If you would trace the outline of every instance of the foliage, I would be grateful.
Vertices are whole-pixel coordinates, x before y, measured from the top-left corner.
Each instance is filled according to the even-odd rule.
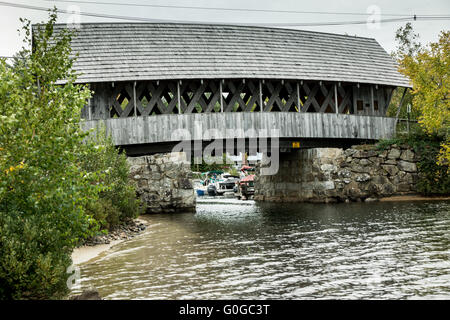
[[[116,149],[110,136],[106,135],[104,128],[101,130],[97,130],[96,134],[90,136],[87,140],[86,147],[91,148],[91,151],[86,153],[79,161],[83,169],[90,173],[102,173],[96,175],[98,179],[95,183],[104,186],[99,193],[99,202],[88,204],[87,211],[100,225],[100,229],[110,229],[117,225],[130,219],[135,218],[142,212],[140,202],[136,197],[136,191],[135,186],[130,183],[129,174],[129,167],[124,153],[120,154],[117,148]]]
[[[417,57],[405,56],[401,65],[401,70],[411,78],[414,86],[414,103],[422,106],[422,114],[420,118],[420,122],[428,133],[448,134],[450,123],[450,81],[449,77],[450,71],[450,32],[442,32],[438,43],[431,43],[429,49],[424,49],[415,56]]]
[[[71,263],[70,253],[81,238],[88,236],[96,222],[85,213],[84,207],[96,199],[100,187],[94,183],[95,174],[88,175],[77,163],[77,159],[82,158],[87,151],[82,142],[86,134],[79,129],[79,113],[90,93],[86,87],[74,84],[76,77],[71,70],[73,60],[69,57],[72,32],[63,31],[51,42],[56,14],[51,12],[49,22],[39,27],[33,38],[33,52],[24,48],[12,68],[7,66],[4,60],[0,60],[0,299],[49,298],[58,298],[67,292],[66,281],[68,277],[66,270]],[[31,48],[30,22],[24,20],[25,41]],[[57,85],[57,80],[67,78],[67,84],[63,86]]]
[[[425,134],[423,130],[418,130],[406,139],[406,143],[412,147],[419,158],[419,160],[417,164],[419,173],[419,179],[417,183],[417,188],[419,192],[426,195],[435,194],[450,194],[450,175],[448,175],[448,165],[441,165],[436,162],[436,158],[438,157],[443,141],[443,137],[436,134]]]
[[[125,155],[117,152],[110,138],[99,132],[95,138],[82,131],[79,124],[81,111],[91,94],[87,87],[75,84],[76,75],[72,68],[74,58],[70,57],[71,51],[70,42],[74,33],[65,29],[55,33],[56,12],[52,12],[48,23],[37,26],[32,37],[30,31],[30,21],[24,20],[25,45],[33,49],[23,48],[11,66],[0,60],[0,299],[46,299],[61,298],[68,293],[67,282],[69,275],[66,270],[71,264],[71,254],[74,247],[84,239],[93,236],[101,229],[110,228],[139,214],[139,203],[135,198],[135,188],[128,181],[129,170]],[[63,86],[59,82],[61,78],[67,80]]]
[[[191,170],[197,172],[205,172],[217,170],[227,170],[231,167],[229,165],[234,163],[224,152],[220,158],[220,156],[212,157],[208,157],[206,156],[201,159],[203,163],[196,164],[194,160],[194,157],[191,162]]]
[[[401,119],[405,119],[408,117],[406,105],[411,105],[411,112],[409,116],[411,120],[417,120],[421,113],[418,107],[412,103],[413,96],[410,90],[407,90],[403,99],[403,101],[401,101],[403,94],[404,88],[398,88],[394,90],[394,91],[389,105],[387,111],[386,115],[389,117],[396,117],[398,110],[400,102],[401,104],[398,116]]]
[[[404,141],[400,138],[393,138],[391,139],[384,139],[377,142],[376,148],[377,150],[382,151],[386,150],[393,145],[397,144],[398,145],[403,143]]]
[[[397,49],[391,54],[398,62],[405,56],[414,56],[421,50],[422,46],[419,40],[419,35],[414,32],[411,23],[407,23],[404,27],[400,27],[396,32],[395,39],[397,42]],[[413,95],[410,90],[407,90],[401,105],[400,108],[399,118],[407,119],[407,104],[411,105],[410,119],[418,119],[421,113],[418,105],[413,104]],[[402,98],[404,89],[402,88],[397,88],[393,93],[390,104],[387,111],[387,116],[394,117],[397,115],[398,108]]]
[[[229,169],[228,172],[229,173],[234,176],[238,176],[240,175],[238,169],[234,167],[233,167]]]
[[[432,43],[425,48],[416,43],[417,36],[412,31],[412,27],[408,24],[405,28],[401,28],[397,33],[397,38],[400,42],[399,50],[396,55],[400,64],[399,70],[411,79],[413,85],[412,98],[413,108],[420,111],[419,122],[426,132],[430,135],[436,135],[444,137],[440,151],[437,156],[438,164],[448,167],[450,160],[450,81],[449,77],[450,73],[450,31],[445,31],[441,32],[438,42]]]
[[[404,27],[400,27],[396,32],[395,39],[397,42],[397,50],[392,54],[397,60],[401,60],[405,56],[415,56],[423,48],[419,40],[419,34],[414,33],[411,23],[407,23]]]

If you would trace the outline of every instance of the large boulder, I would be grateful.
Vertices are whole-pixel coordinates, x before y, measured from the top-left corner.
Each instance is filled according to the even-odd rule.
[[[405,149],[407,150],[403,150],[401,155],[400,158],[402,160],[408,161],[410,162],[414,161],[415,157],[415,153],[411,150],[409,149]]]
[[[399,149],[395,148],[394,148],[390,150],[387,156],[390,159],[396,159],[400,157],[401,155],[401,151]]]
[[[399,168],[397,166],[393,165],[381,165],[381,166],[390,176],[394,176],[395,175],[399,172]]]
[[[415,163],[402,160],[401,159],[398,163],[398,168],[403,171],[408,172],[417,172],[417,167]]]

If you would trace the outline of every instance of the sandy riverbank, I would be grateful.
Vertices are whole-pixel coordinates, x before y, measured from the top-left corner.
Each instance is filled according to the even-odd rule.
[[[103,252],[108,250],[113,246],[121,242],[126,241],[124,240],[114,240],[116,241],[112,241],[108,244],[101,244],[93,246],[84,246],[74,249],[73,253],[72,254],[72,258],[73,264],[80,264],[88,261],[96,257],[102,253]]]
[[[441,201],[446,200],[450,200],[450,196],[430,196],[410,195],[404,195],[402,196],[394,196],[382,198],[379,199],[379,201],[384,202],[405,201],[433,201],[437,200]]]
[[[110,234],[111,240],[108,241],[108,243],[101,243],[93,245],[87,245],[76,248],[74,250],[72,253],[72,260],[75,265],[84,263],[89,261],[93,259],[114,246],[135,236],[142,232],[143,230],[139,232],[130,232],[125,235],[121,237],[113,232]],[[148,221],[141,219],[135,219],[133,224],[142,224],[146,226],[148,225]],[[120,234],[124,233],[121,229]],[[104,239],[101,240],[104,241]]]

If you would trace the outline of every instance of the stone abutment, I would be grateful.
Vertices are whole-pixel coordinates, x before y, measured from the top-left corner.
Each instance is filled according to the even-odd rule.
[[[413,150],[406,146],[393,145],[384,150],[377,150],[374,145],[358,145],[345,150],[337,148],[322,148],[299,150],[280,154],[280,164],[278,173],[274,175],[264,175],[257,174],[255,181],[255,200],[264,201],[287,202],[334,202],[367,201],[390,196],[412,194],[416,193],[416,185],[418,178],[417,157]],[[261,168],[257,170],[258,174]]]
[[[146,208],[146,213],[162,213],[191,212],[195,211],[196,199],[192,183],[190,165],[184,162],[185,158],[185,153],[169,153],[127,158],[130,165],[130,178],[135,181],[137,188],[137,195],[142,201]]]

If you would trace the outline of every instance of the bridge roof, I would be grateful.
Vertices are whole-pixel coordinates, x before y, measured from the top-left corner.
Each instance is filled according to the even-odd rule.
[[[73,68],[81,73],[78,81],[83,83],[98,82],[181,79],[210,79],[235,78],[313,80],[351,82],[410,87],[408,79],[397,71],[397,67],[394,61],[375,39],[326,33],[275,28],[225,25],[161,23],[84,23],[72,43],[73,50],[80,54]],[[67,25],[56,25],[56,31]]]

